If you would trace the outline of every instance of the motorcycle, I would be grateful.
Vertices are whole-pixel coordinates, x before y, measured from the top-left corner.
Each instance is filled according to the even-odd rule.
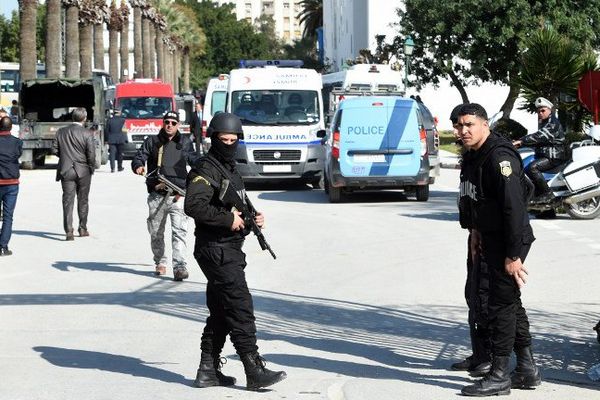
[[[562,208],[574,219],[594,219],[600,215],[600,125],[594,125],[587,133],[588,138],[580,142],[571,143],[571,159],[552,169],[543,173],[554,196],[552,200],[542,203],[536,202],[534,198],[528,205],[528,210],[536,216],[544,218],[552,218],[556,216],[557,209]],[[518,149],[523,161],[526,170],[534,159],[534,149],[524,147]]]

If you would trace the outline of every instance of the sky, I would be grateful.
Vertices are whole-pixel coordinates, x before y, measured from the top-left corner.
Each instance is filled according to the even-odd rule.
[[[18,0],[0,0],[0,5],[2,13],[6,18],[10,18],[13,10],[18,10]]]

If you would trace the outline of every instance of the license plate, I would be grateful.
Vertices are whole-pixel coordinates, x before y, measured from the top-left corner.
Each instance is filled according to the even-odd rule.
[[[356,163],[382,163],[386,162],[385,157],[385,155],[381,154],[359,154],[353,156],[353,161]]]
[[[280,172],[278,173],[285,172],[291,172],[291,165],[287,165],[283,164],[285,165],[264,165],[263,168],[263,172],[269,173],[273,173]]]

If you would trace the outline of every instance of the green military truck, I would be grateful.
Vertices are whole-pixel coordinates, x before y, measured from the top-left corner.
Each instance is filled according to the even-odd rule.
[[[106,113],[105,95],[101,80],[96,79],[35,79],[24,81],[19,92],[20,113],[21,121],[19,136],[23,141],[23,154],[20,160],[22,169],[33,169],[44,165],[46,156],[51,154],[52,142],[59,129],[72,123],[71,112],[74,108],[81,107],[86,108],[88,117],[85,126],[93,132],[96,145],[96,169],[102,164],[106,164],[108,157],[108,150],[104,140],[104,130]]]

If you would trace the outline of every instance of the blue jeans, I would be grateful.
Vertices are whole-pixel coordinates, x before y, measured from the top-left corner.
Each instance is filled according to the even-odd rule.
[[[0,233],[0,247],[7,247],[11,237],[12,231],[13,213],[15,208],[19,189],[19,185],[0,185],[0,201],[2,202],[3,216],[2,227]]]

